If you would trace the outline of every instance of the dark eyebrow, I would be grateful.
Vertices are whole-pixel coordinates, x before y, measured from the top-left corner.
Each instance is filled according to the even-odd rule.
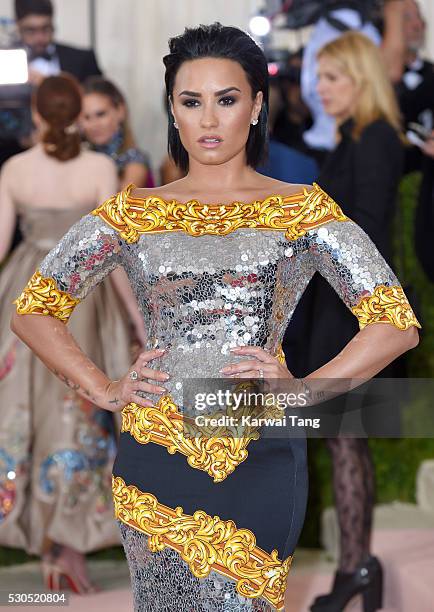
[[[215,93],[215,96],[219,96],[224,95],[230,92],[231,91],[236,91],[240,92],[242,91],[238,88],[234,86],[233,87],[229,87],[225,89],[219,91]]]
[[[241,92],[241,90],[233,85],[233,87],[229,87],[214,93],[215,97],[219,96],[224,95],[231,91],[236,91]],[[187,96],[201,98],[201,93],[185,90],[179,94],[179,96],[183,96],[183,95]]]

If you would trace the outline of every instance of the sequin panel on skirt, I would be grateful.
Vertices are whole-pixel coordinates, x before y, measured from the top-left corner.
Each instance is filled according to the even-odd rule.
[[[250,599],[237,594],[235,582],[213,571],[204,579],[197,579],[177,552],[169,548],[157,553],[151,552],[148,547],[148,536],[118,521],[122,540],[130,571],[134,603],[134,612],[274,612],[275,608],[262,598]]]

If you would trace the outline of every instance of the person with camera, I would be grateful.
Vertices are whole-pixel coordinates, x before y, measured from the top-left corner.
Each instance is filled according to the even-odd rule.
[[[305,4],[320,5],[314,16],[317,20],[304,52],[301,79],[303,97],[312,112],[313,124],[304,134],[304,140],[321,163],[328,151],[332,150],[334,146],[335,121],[326,111],[317,92],[317,53],[324,45],[338,38],[347,31],[359,31],[373,41],[379,48],[389,77],[395,84],[401,80],[404,61],[403,23],[404,19],[404,0],[385,0],[381,2],[374,0],[327,0],[321,3],[312,1]],[[381,34],[377,22],[379,17],[382,28]]]

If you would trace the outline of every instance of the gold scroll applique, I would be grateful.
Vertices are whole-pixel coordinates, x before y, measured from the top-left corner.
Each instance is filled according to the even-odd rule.
[[[315,183],[310,191],[304,187],[303,191],[289,196],[271,196],[262,201],[258,200],[248,204],[239,202],[228,204],[203,204],[194,199],[182,204],[176,200],[167,201],[157,196],[145,198],[134,198],[129,195],[134,186],[130,185],[124,190],[106,201],[91,213],[99,216],[109,225],[116,230],[125,241],[133,243],[139,239],[141,234],[175,231],[182,231],[193,236],[212,235],[226,235],[240,228],[252,228],[262,230],[285,230],[286,239],[295,240],[310,230],[330,221],[344,221],[348,220],[336,202]]]
[[[211,477],[215,483],[221,482],[231,474],[248,456],[247,447],[251,441],[259,439],[259,428],[254,419],[252,425],[245,423],[240,425],[246,416],[265,417],[282,417],[281,412],[269,403],[269,396],[265,393],[263,405],[253,406],[241,404],[237,409],[235,425],[225,424],[217,426],[196,425],[193,419],[183,415],[169,395],[162,396],[155,405],[148,407],[131,402],[123,408],[121,431],[130,433],[139,444],[155,443],[165,447],[170,454],[178,452],[186,457],[190,467],[204,471]],[[257,392],[258,389],[253,381],[241,382],[234,388],[234,392]],[[284,353],[280,343],[275,354],[279,362],[286,365]],[[224,412],[217,412],[211,416],[217,419],[228,415]]]
[[[394,325],[401,330],[405,330],[412,326],[421,327],[409,303],[401,286],[391,286],[379,285],[375,289],[373,294],[363,297],[357,305],[351,309],[353,313],[357,318],[359,322],[360,329],[363,329],[366,325],[374,323],[389,323]]]
[[[237,466],[247,458],[248,454],[247,447],[250,441],[259,439],[257,428],[248,426],[242,428],[241,433],[226,426],[209,428],[208,435],[206,427],[198,427],[184,418],[169,395],[160,398],[157,404],[151,407],[141,406],[132,402],[122,409],[122,422],[121,431],[130,433],[139,444],[155,443],[165,447],[170,454],[178,452],[187,457],[188,464],[193,468],[205,471],[217,483],[222,481],[235,470]],[[239,413],[240,419],[244,412],[240,408]]]
[[[285,365],[286,365],[286,360],[284,352],[281,344],[279,344],[275,355],[280,364]]]
[[[232,520],[223,521],[217,516],[211,516],[201,510],[195,511],[193,515],[184,514],[182,507],[170,508],[159,503],[156,497],[150,493],[143,493],[133,485],[127,485],[122,478],[113,476],[112,484],[116,518],[149,536],[148,547],[153,552],[159,552],[168,547],[178,552],[196,577],[204,578],[213,570],[236,581],[236,589],[240,595],[250,598],[263,597],[279,610],[283,610],[286,582],[292,560],[291,555],[283,561],[279,560],[277,550],[267,553],[256,545],[255,535],[249,529],[239,529]]]
[[[31,278],[21,294],[14,302],[18,314],[33,314],[50,315],[66,323],[75,307],[80,301],[70,295],[66,292],[58,289],[55,280],[49,277],[43,277],[38,269]]]

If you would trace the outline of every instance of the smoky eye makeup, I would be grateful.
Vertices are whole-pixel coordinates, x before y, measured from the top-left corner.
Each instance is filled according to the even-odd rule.
[[[219,104],[223,106],[230,106],[236,103],[237,99],[235,96],[223,96],[223,97],[219,99]]]
[[[224,96],[218,99],[218,104],[221,106],[231,106],[237,102],[237,98],[234,96]],[[182,105],[188,108],[192,108],[196,107],[200,105],[200,101],[194,98],[190,98],[182,101]]]
[[[188,108],[192,108],[197,106],[199,103],[199,101],[197,99],[193,98],[187,98],[182,101],[182,105]]]

